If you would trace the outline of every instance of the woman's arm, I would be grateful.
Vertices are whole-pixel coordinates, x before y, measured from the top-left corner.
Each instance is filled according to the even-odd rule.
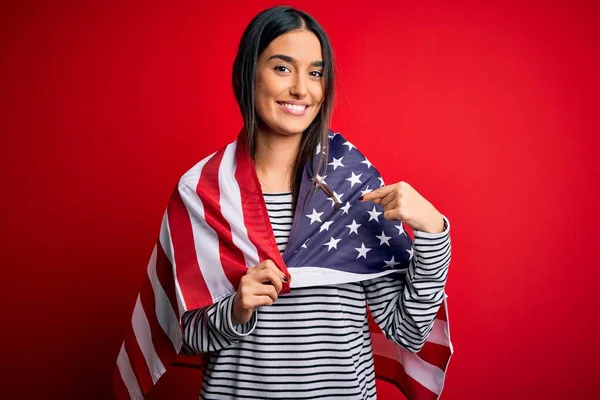
[[[186,355],[192,355],[218,351],[235,343],[253,332],[257,322],[256,311],[255,311],[249,321],[235,326],[232,321],[232,309],[234,301],[235,293],[207,307],[183,313],[182,321],[183,341],[182,353]]]
[[[265,260],[256,266],[248,269],[245,275],[241,278],[237,292],[207,307],[184,313],[182,317],[183,343],[183,354],[190,355],[218,351],[231,345],[252,333],[257,323],[256,308],[260,306],[270,306],[277,298],[287,278],[271,260]]]
[[[444,215],[444,230],[439,233],[430,233],[414,230],[414,255],[404,276],[389,275],[363,282],[369,307],[375,321],[381,329],[386,337],[412,352],[418,352],[423,346],[431,330],[436,315],[445,295],[444,291],[451,255],[450,224]]]

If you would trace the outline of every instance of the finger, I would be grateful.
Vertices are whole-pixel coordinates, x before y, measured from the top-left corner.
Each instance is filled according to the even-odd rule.
[[[283,281],[281,277],[277,272],[270,269],[267,269],[260,271],[254,275],[254,280],[257,282],[262,284],[265,283],[273,285],[276,289],[278,294],[280,292],[283,286]]]
[[[399,211],[396,209],[392,209],[384,212],[384,217],[386,220],[395,221],[402,220]]]
[[[267,275],[267,279],[262,282],[264,284],[269,284],[273,286],[276,290],[277,293],[280,293],[283,287],[283,280],[280,275],[276,272],[271,270],[266,270],[265,272]]]
[[[254,267],[250,268],[247,273],[254,274],[260,271],[264,270],[271,269],[277,273],[281,278],[282,282],[286,283],[289,280],[291,283],[291,275],[287,275],[277,267],[275,263],[271,260],[265,260],[259,264]]]
[[[398,194],[396,190],[389,192],[382,200],[381,198],[381,204],[384,208],[391,204],[398,196]]]
[[[377,199],[381,199],[383,198],[396,189],[396,185],[387,185],[389,186],[384,186],[363,195],[360,199],[362,201],[371,201]]]
[[[277,267],[274,262],[270,262],[272,263],[269,263],[268,268],[272,270],[278,275],[280,276],[283,282],[286,282],[287,278],[286,274]]]
[[[254,294],[244,300],[244,308],[248,310],[252,310],[260,306],[270,306],[276,301],[272,297],[266,294]],[[274,291],[273,287],[270,288]]]
[[[256,296],[257,304],[255,307],[262,306],[272,306],[276,299],[277,298],[273,299],[273,298],[269,296],[264,295],[262,296]]]
[[[274,264],[272,261],[272,260],[267,259],[253,267],[248,270],[249,273],[256,273],[263,270],[268,269],[270,264]]]
[[[272,299],[273,302],[277,300],[278,296],[278,293],[275,287],[272,285],[260,284],[262,285],[257,285],[254,289],[254,291],[253,296],[256,297],[267,296]]]
[[[261,270],[262,269],[277,268],[275,264],[272,260],[268,259],[266,260],[265,260],[260,264],[258,264],[262,266]]]

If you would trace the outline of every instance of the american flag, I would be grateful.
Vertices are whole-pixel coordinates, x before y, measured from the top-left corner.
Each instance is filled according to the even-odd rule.
[[[384,220],[382,207],[371,202],[359,202],[361,195],[384,185],[383,179],[366,157],[340,134],[330,132],[328,144],[316,148],[317,156],[328,149],[327,172],[316,177],[321,186],[311,179],[316,163],[305,167],[291,232],[285,252],[281,255],[277,247],[254,165],[241,134],[237,140],[202,160],[183,175],[172,194],[162,221],[160,233],[149,262],[146,275],[135,304],[130,326],[118,355],[114,379],[114,390],[119,399],[143,399],[172,363],[182,347],[181,318],[184,312],[208,306],[234,293],[247,269],[267,259],[271,260],[283,271],[292,275],[291,288],[362,281],[383,275],[396,274],[402,280],[414,253],[412,241],[401,222]],[[371,329],[377,377],[396,384],[409,400],[437,399],[442,391],[447,366],[452,354],[445,298],[423,349],[417,353],[412,353],[387,339],[371,318]],[[282,295],[290,291],[289,281],[283,286]]]

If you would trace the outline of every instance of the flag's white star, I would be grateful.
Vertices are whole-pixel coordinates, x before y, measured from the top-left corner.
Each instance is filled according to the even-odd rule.
[[[377,220],[375,221],[379,222],[378,217],[383,213],[377,211],[375,206],[373,206],[373,210],[372,211],[368,211],[369,215],[370,215],[369,222],[372,220]]]
[[[378,179],[379,179],[381,183],[380,182],[380,187],[383,187],[385,185],[384,182],[383,178],[382,177],[378,177]]]
[[[406,249],[406,250],[409,254],[409,259],[410,261],[413,257],[414,253],[414,249],[412,246],[410,249]]]
[[[333,156],[333,161],[327,165],[332,165],[334,170],[334,172],[337,168],[338,167],[344,167],[342,161],[344,157],[339,157],[341,158],[337,159],[334,157]]]
[[[364,244],[365,243],[361,243],[361,247],[359,248],[354,248],[359,252],[359,256],[358,254],[357,259],[361,257],[366,258],[367,253],[372,249],[370,248],[366,248]]]
[[[306,247],[307,242],[311,239],[310,238],[306,240],[301,247],[307,249],[307,245]]]
[[[396,257],[392,256],[391,260],[385,260],[383,261],[387,264],[383,267],[386,268],[394,268],[395,266],[401,264],[396,262],[395,263],[395,258]]]
[[[368,168],[371,168],[372,165],[369,160],[365,158],[365,160],[360,163],[362,163],[366,164]]]
[[[364,191],[361,191],[361,195],[363,196],[368,193],[373,191],[371,188],[370,190],[368,185]]]
[[[347,141],[342,145],[348,146],[348,151],[350,151],[354,148],[356,147],[351,143],[348,141]]]
[[[322,216],[324,212],[317,212],[313,207],[313,211],[312,214],[306,216],[311,219],[310,225],[311,225],[315,222],[322,222],[321,219],[321,214]]]
[[[316,152],[317,155],[322,152],[324,155],[326,151],[326,147],[322,147],[321,143],[318,143],[317,147]]]
[[[352,170],[351,175],[352,176],[346,179],[346,180],[350,182],[352,188],[355,184],[360,183],[358,184],[362,183],[359,178],[362,176],[362,173],[358,175],[356,175]]]
[[[405,234],[405,231],[402,223],[399,224],[401,225],[398,225],[394,226],[398,229],[399,233],[399,235]]]
[[[349,209],[351,206],[349,202],[346,202],[346,205],[343,207],[340,208],[343,210],[342,215],[345,214],[349,214]]]
[[[381,236],[376,236],[380,241],[380,245],[381,247],[384,243],[388,245],[389,248],[390,246],[389,240],[392,238],[386,236],[384,231],[382,231]]]
[[[353,220],[351,225],[347,225],[346,227],[351,229],[350,230],[349,235],[353,233],[356,233],[358,236],[358,232],[357,230],[361,225],[362,224],[357,224],[355,220]]]
[[[333,222],[333,221],[330,220],[323,223],[320,228],[319,232],[326,230],[328,231],[329,228]]]
[[[330,251],[333,247],[334,248],[337,250],[337,245],[340,240],[341,242],[341,239],[334,239],[332,236],[329,242],[324,244],[324,246],[328,246],[328,250],[326,251]]]
[[[343,193],[341,194],[337,194],[334,190],[333,195],[338,202],[341,203],[341,200],[344,195]],[[326,199],[332,202],[332,208],[335,204],[335,202],[333,198],[329,197],[330,198]]]
[[[327,185],[327,182],[326,184],[325,180],[327,177],[327,175],[321,177],[319,174],[316,174],[316,179],[321,183],[325,185]]]

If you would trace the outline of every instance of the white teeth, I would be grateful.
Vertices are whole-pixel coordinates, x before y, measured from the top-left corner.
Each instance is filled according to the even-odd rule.
[[[307,107],[304,105],[299,105],[284,103],[282,103],[283,106],[290,109],[295,110],[301,111],[305,109]]]

